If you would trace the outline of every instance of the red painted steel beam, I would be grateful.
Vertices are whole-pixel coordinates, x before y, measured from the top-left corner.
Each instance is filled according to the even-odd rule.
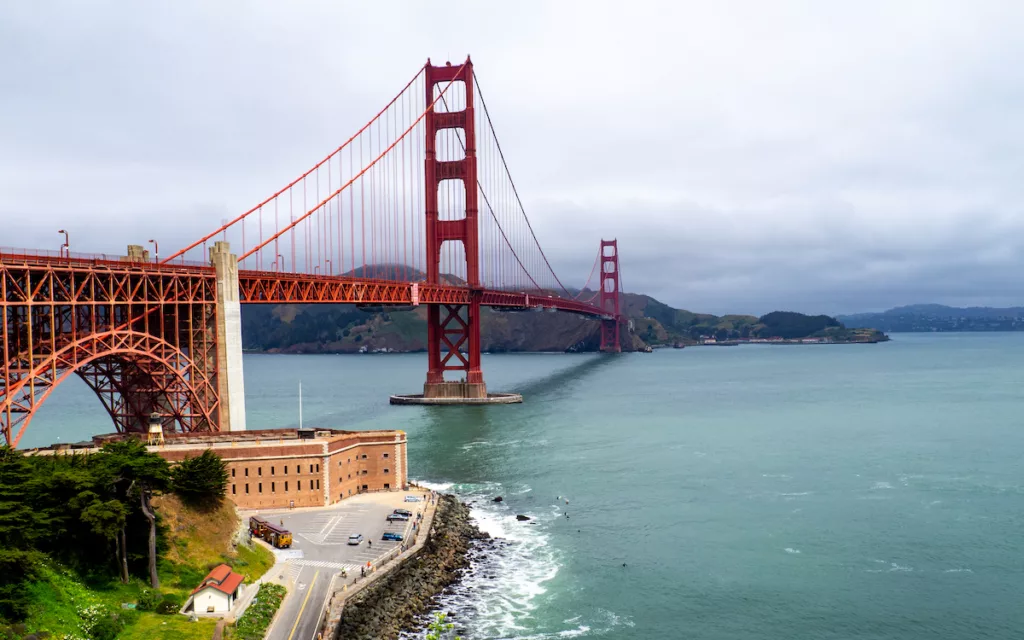
[[[242,303],[282,304],[317,303],[388,305],[413,305],[412,287],[414,283],[337,276],[332,277],[246,270],[239,272],[240,298]],[[573,300],[547,295],[542,295],[481,289],[481,304],[485,306],[520,308],[547,308],[601,318],[612,317],[597,306]],[[469,304],[471,288],[421,283],[416,283],[419,304]]]

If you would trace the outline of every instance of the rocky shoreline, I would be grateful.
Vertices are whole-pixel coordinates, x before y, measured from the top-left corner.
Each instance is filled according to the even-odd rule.
[[[418,554],[391,571],[383,578],[346,602],[334,638],[349,640],[396,640],[402,631],[415,631],[423,626],[424,615],[432,609],[435,598],[447,588],[457,583],[470,563],[470,549],[475,541],[487,540],[491,537],[471,523],[469,507],[451,495],[441,495],[439,499],[430,537]]]

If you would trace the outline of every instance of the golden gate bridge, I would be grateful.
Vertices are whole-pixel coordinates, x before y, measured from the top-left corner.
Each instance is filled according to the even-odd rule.
[[[140,245],[129,246],[126,257],[0,248],[0,304],[3,310],[0,391],[0,428],[7,443],[16,447],[37,410],[62,381],[76,374],[97,394],[120,432],[145,432],[152,415],[168,430],[189,431],[245,430],[241,345],[240,303],[331,303],[427,306],[428,368],[421,398],[446,403],[485,402],[489,397],[480,363],[480,307],[510,309],[551,309],[600,319],[602,352],[621,351],[620,279],[617,243],[602,240],[587,282],[574,293],[556,275],[533,230],[507,163],[470,59],[463,63],[434,66],[429,60],[385,107],[337,149],[269,198],[164,259],[152,258]]]

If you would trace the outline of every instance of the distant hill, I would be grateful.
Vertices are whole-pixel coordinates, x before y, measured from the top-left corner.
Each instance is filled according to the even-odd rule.
[[[354,305],[243,305],[242,310],[243,347],[248,351],[302,353],[414,352],[426,350],[426,308],[361,310]],[[832,342],[874,342],[886,339],[880,332],[847,329],[837,319],[826,316],[811,316],[790,312],[774,312],[761,317],[742,315],[717,316],[676,309],[643,294],[623,294],[624,313],[632,320],[632,332],[622,332],[622,349],[629,351],[661,346],[689,346],[711,338],[718,342],[762,338],[796,339],[816,337]],[[600,325],[598,321],[567,313],[532,311],[505,312],[484,308],[481,320],[482,350],[486,352],[540,352],[597,351],[600,343]]]
[[[974,307],[960,308],[934,304],[918,304],[899,307],[877,313],[866,313],[838,316],[839,320],[849,327],[873,327],[886,332],[966,332],[989,331],[1024,331],[1024,307],[995,308],[991,307]]]

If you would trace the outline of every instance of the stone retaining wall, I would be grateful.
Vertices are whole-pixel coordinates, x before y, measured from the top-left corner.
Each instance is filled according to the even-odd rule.
[[[472,540],[490,537],[478,530],[470,521],[469,508],[451,495],[441,495],[438,501],[438,505],[428,539],[418,553],[407,558],[383,576],[346,600],[333,637],[337,640],[396,640],[401,630],[415,630],[423,615],[430,611],[435,597],[447,587],[458,581],[462,572],[469,564],[467,556]]]

